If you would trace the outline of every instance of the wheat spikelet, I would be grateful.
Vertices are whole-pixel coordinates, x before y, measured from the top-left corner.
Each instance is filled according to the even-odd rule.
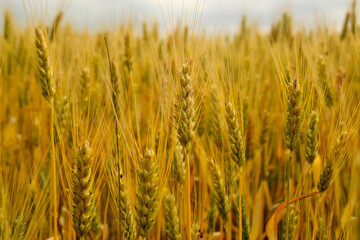
[[[146,239],[149,235],[149,234],[155,223],[156,217],[158,211],[159,205],[159,198],[158,185],[159,181],[158,172],[158,168],[155,158],[154,160],[155,155],[153,149],[147,149],[144,156],[141,160],[140,167],[137,171],[138,175],[138,184],[137,203],[136,207],[137,217],[136,219],[138,228],[138,234]]]
[[[319,192],[322,192],[326,190],[329,186],[332,180],[333,170],[333,165],[331,160],[329,159],[331,158],[327,158],[326,164],[323,169],[320,175],[320,178],[317,184],[317,189],[318,187]]]
[[[326,225],[322,217],[321,217],[319,218],[318,219],[318,223],[319,227],[316,236],[317,234],[317,239],[326,240],[328,240],[328,231],[326,227]]]
[[[216,87],[214,85],[211,89],[210,94],[210,104],[209,125],[209,135],[214,138],[214,142],[218,148],[220,148],[222,144],[221,123],[220,113],[221,113],[219,98],[216,91]]]
[[[11,235],[10,239],[15,239],[20,240],[24,239],[25,234],[26,230],[26,225],[23,220],[23,214],[21,214],[14,220],[11,231]]]
[[[111,61],[110,75],[111,79],[112,93],[112,102],[114,106],[115,112],[115,119],[118,119],[120,116],[120,106],[119,102],[120,98],[120,89],[119,78],[117,73],[117,69],[115,64],[114,61]]]
[[[192,224],[191,229],[191,240],[200,240],[201,236],[201,231],[199,225],[197,223],[193,223],[195,224]]]
[[[56,103],[55,109],[57,124],[54,123],[53,129],[54,133],[54,140],[55,144],[58,144],[60,138],[64,135],[65,131],[69,129],[68,127],[70,123],[70,117],[69,100],[67,96],[65,96],[61,99],[62,100]]]
[[[243,144],[243,137],[242,137],[239,125],[238,119],[236,115],[235,109],[233,107],[231,102],[226,103],[226,119],[228,128],[229,150],[230,148],[231,159],[240,167],[242,167],[245,163],[245,152]]]
[[[285,240],[287,239],[292,240],[294,236],[297,225],[297,214],[295,210],[294,209],[291,209],[290,213],[289,211],[289,219],[283,218],[280,222],[278,226],[278,239],[281,240]]]
[[[100,224],[98,219],[98,215],[95,211],[94,216],[94,217],[91,224],[91,230],[94,235],[94,238],[97,239],[99,238],[100,228]]]
[[[305,158],[308,163],[311,164],[313,163],[318,154],[318,142],[317,137],[319,129],[319,120],[318,113],[313,111],[310,115],[308,125],[307,135],[306,142],[306,149]]]
[[[176,146],[172,163],[172,169],[173,175],[177,182],[179,182],[181,189],[185,181],[186,170],[185,165],[185,154],[183,146],[180,143],[178,139],[179,138],[175,138],[175,142]]]
[[[215,193],[216,204],[220,214],[223,219],[225,226],[227,222],[229,215],[229,206],[228,199],[225,192],[225,188],[224,181],[223,181],[219,167],[216,164],[212,158],[209,162],[209,164],[212,180],[214,195]]]
[[[357,27],[356,11],[357,6],[355,5],[357,5],[357,1],[355,0],[352,1],[351,14],[351,29],[353,34],[355,35]]]
[[[91,180],[91,155],[92,151],[87,140],[78,148],[75,163],[73,179],[73,186],[72,190],[73,194],[73,206],[72,210],[73,226],[76,233],[78,239],[86,239],[86,237],[91,228],[92,223],[95,213],[95,204],[93,196]]]
[[[134,223],[134,219],[131,207],[129,196],[125,182],[122,174],[116,173],[112,179],[110,187],[111,188],[111,192],[113,205],[117,215],[118,221],[120,225],[122,237],[126,239],[135,239],[136,235],[135,227]],[[111,171],[111,168],[108,169]]]
[[[215,226],[217,215],[216,199],[215,194],[213,191],[210,191],[210,204],[209,209],[207,213],[207,223],[209,230],[210,228],[210,233],[213,232]]]
[[[131,46],[130,35],[128,32],[124,37],[125,46],[125,50],[124,57],[125,57],[124,62],[126,69],[129,73],[131,72],[133,68],[132,51]]]
[[[293,151],[299,139],[302,121],[302,102],[301,98],[302,90],[296,78],[288,87],[287,106],[286,118],[285,137],[286,144],[287,148]]]
[[[7,10],[5,11],[4,28],[4,36],[5,40],[9,41],[11,37],[12,33],[12,26],[13,28],[12,21],[12,17],[9,11]]]
[[[190,70],[190,66],[187,61],[182,67],[180,74],[180,85],[181,83],[180,91],[178,97],[178,115],[176,119],[178,124],[177,130],[180,143],[184,146],[184,148],[188,150],[191,141],[194,135],[194,131],[195,125],[194,119],[195,115],[193,95],[193,89],[191,81]]]
[[[345,18],[345,19],[341,33],[340,38],[341,40],[345,39],[345,38],[347,34],[348,26],[351,15],[350,12],[347,12]]]
[[[330,108],[334,105],[334,94],[333,92],[331,79],[329,78],[327,73],[326,64],[324,56],[320,55],[318,59],[318,75],[321,86],[325,99],[326,106]]]
[[[50,38],[49,36],[50,41],[53,41],[59,26],[61,21],[63,17],[63,13],[61,10],[56,16],[51,29],[50,34]]]
[[[249,240],[250,238],[250,226],[248,217],[247,212],[245,201],[245,196],[243,192],[242,191],[241,204],[241,212],[242,222],[241,220],[242,226],[242,239],[245,240]],[[232,202],[232,209],[236,219],[239,221],[239,209],[238,205],[239,201],[239,194],[237,191],[236,196]]]
[[[180,229],[180,222],[178,214],[178,212],[175,201],[175,197],[168,191],[165,195],[164,200],[165,218],[166,224],[165,222],[166,229],[166,233],[169,239],[172,240],[179,240],[183,238],[181,238]]]
[[[349,134],[347,131],[342,131],[338,137],[337,138],[333,147],[333,149],[334,159],[339,162],[342,160],[345,154],[345,150],[344,146],[347,140],[348,140]]]
[[[81,107],[82,105],[85,112],[86,112],[88,108],[89,104],[90,92],[90,72],[88,68],[83,68],[82,72],[81,72],[80,91]]]
[[[32,129],[32,143],[34,148],[36,148],[40,145],[41,133],[41,127],[40,122],[38,118],[37,117],[34,121]]]
[[[55,93],[54,79],[53,78],[52,67],[49,58],[48,53],[48,49],[45,36],[43,32],[40,27],[36,27],[35,29],[35,33],[36,41],[35,40],[36,47],[37,59],[38,73],[38,77],[41,84],[43,97],[49,102],[51,102]]]

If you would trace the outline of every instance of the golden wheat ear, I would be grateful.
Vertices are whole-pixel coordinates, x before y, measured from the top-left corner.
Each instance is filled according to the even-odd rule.
[[[80,78],[80,104],[85,114],[87,111],[89,106],[90,96],[90,70],[87,68],[83,68]]]
[[[295,234],[298,220],[297,212],[293,209],[291,209],[289,213],[289,218],[287,219],[284,217],[280,222],[278,226],[278,239],[280,240],[284,240],[289,239],[289,240],[293,239]]]
[[[195,125],[195,115],[193,93],[193,89],[191,77],[190,66],[187,61],[182,67],[180,73],[180,87],[178,107],[178,114],[177,119],[178,125],[177,129],[179,140],[186,150],[189,150],[190,144],[192,139],[194,135]]]
[[[73,203],[72,212],[73,226],[77,236],[77,238],[85,240],[89,231],[90,231],[96,211],[95,210],[95,203],[93,195],[92,185],[91,180],[91,158],[92,150],[89,145],[89,141],[85,141],[82,145],[78,147],[76,157],[74,169],[73,182],[72,192],[73,194]]]
[[[215,193],[216,204],[220,214],[223,219],[225,226],[227,222],[229,217],[229,211],[230,213],[228,198],[226,195],[224,180],[223,180],[220,169],[214,161],[212,158],[209,162],[209,166],[212,178],[213,189],[214,195]]]
[[[135,239],[136,235],[135,227],[134,223],[134,219],[130,203],[129,196],[130,196],[127,190],[125,182],[121,173],[120,176],[116,176],[119,178],[118,181],[119,186],[117,186],[117,190],[115,190],[116,199],[118,206],[117,204],[119,215],[119,219],[120,227],[122,231],[122,236],[126,239],[131,239],[129,240]]]
[[[303,109],[302,104],[302,90],[299,83],[296,78],[288,87],[287,104],[288,104],[287,109],[286,116],[285,139],[286,145],[289,150],[293,151],[299,140],[302,122]]]
[[[250,225],[247,212],[245,201],[245,196],[243,191],[241,194],[241,211],[242,235],[242,239],[247,240],[249,240],[251,236],[250,235]],[[238,222],[239,220],[239,209],[238,205],[239,201],[239,192],[236,192],[235,196],[232,202],[232,210],[237,220]]]
[[[179,183],[181,192],[182,192],[184,183],[185,183],[186,170],[185,161],[185,152],[184,148],[180,143],[178,139],[179,138],[175,138],[175,144],[176,144],[173,161],[172,162],[172,170],[173,176],[178,183]]]
[[[221,114],[220,116],[221,111],[219,98],[216,91],[216,87],[214,86],[213,86],[210,91],[210,104],[209,125],[209,134],[214,140],[214,142],[218,148],[221,148],[223,143],[222,144],[221,124]]]
[[[169,239],[172,240],[178,240],[182,239],[180,232],[180,222],[179,218],[178,211],[175,200],[175,196],[169,192],[169,189],[165,194],[163,202],[164,208],[166,233]]]
[[[241,168],[245,163],[245,151],[243,142],[243,138],[240,129],[239,121],[238,119],[234,108],[231,102],[226,103],[226,120],[228,128],[229,147],[231,155],[231,159]]]
[[[136,208],[137,216],[136,220],[138,229],[138,234],[144,238],[148,237],[152,228],[154,226],[159,207],[159,188],[158,190],[159,179],[158,166],[155,157],[155,152],[151,149],[147,149],[145,153],[143,158],[141,159],[140,166],[137,171],[138,175],[138,185],[137,204]]]
[[[43,31],[40,27],[36,27],[35,29],[35,33],[36,41],[35,41],[37,57],[38,77],[39,80],[42,88],[42,94],[45,99],[49,102],[51,102],[52,101],[55,94],[55,88],[52,70],[52,67],[49,59],[47,42]]]

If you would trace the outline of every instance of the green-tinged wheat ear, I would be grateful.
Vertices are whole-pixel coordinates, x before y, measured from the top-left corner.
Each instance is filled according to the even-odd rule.
[[[255,126],[254,120],[252,116],[250,116],[249,119],[246,130],[246,149],[245,153],[246,159],[250,159],[254,158],[254,149],[255,145],[254,140],[254,134]]]
[[[4,24],[4,36],[5,40],[9,41],[11,37],[12,33],[12,27],[13,29],[12,22],[12,17],[9,11],[7,10],[5,11]]]
[[[349,13],[351,12],[347,12],[345,18],[344,24],[341,32],[340,38],[341,40],[345,39],[345,38],[347,34],[348,26],[351,14]]]
[[[341,161],[344,156],[345,152],[345,147],[344,147],[349,136],[347,131],[342,131],[338,137],[337,138],[334,144],[333,149],[334,159],[337,161]]]
[[[53,99],[53,97],[55,94],[55,88],[52,70],[52,67],[49,58],[48,52],[48,48],[45,36],[41,28],[36,26],[35,30],[35,34],[36,40],[35,42],[37,55],[38,77],[41,84],[43,97],[50,103]]]
[[[36,148],[40,145],[41,133],[41,126],[40,122],[38,118],[37,117],[34,121],[32,129],[32,143],[34,148]]]
[[[291,40],[292,36],[292,18],[289,14],[285,12],[282,17],[282,30],[281,28],[284,37],[288,40]]]
[[[289,215],[288,222],[286,217],[283,218],[278,225],[278,239],[281,240],[286,240],[287,235],[289,240],[292,240],[294,236],[296,230],[297,224],[297,212],[293,209],[291,209],[289,213]],[[288,228],[287,226],[288,224]],[[288,234],[287,232],[288,230]]]
[[[351,16],[351,29],[353,34],[357,33],[356,32],[357,26],[356,11],[357,5],[356,7],[357,1],[355,0],[352,1]]]
[[[317,187],[320,193],[326,190],[329,186],[332,180],[333,170],[333,165],[331,160],[329,159],[331,158],[327,158],[327,160],[326,164],[323,169],[320,175],[320,178],[318,182]]]
[[[61,12],[58,12],[56,16],[52,25],[52,27],[50,33],[50,38],[49,36],[50,41],[53,41],[55,36],[57,32],[61,21],[63,17],[63,11],[59,11]]]
[[[337,102],[339,102],[343,93],[343,85],[346,75],[346,73],[344,69],[343,68],[339,68],[337,72],[336,79],[336,93],[335,98]]]
[[[328,238],[328,232],[326,226],[326,224],[321,216],[320,218],[319,216],[318,220],[318,224],[319,226],[317,232],[317,239],[323,240],[327,240]]]
[[[59,141],[59,137],[60,139],[65,133],[65,131],[69,129],[68,127],[70,123],[70,113],[69,100],[67,96],[64,96],[62,100],[57,103],[55,107],[56,119],[57,125],[55,122],[53,127],[54,135],[54,141],[56,145]]]
[[[217,215],[216,199],[214,191],[211,191],[210,194],[210,205],[207,214],[207,223],[209,230],[209,232],[213,232],[215,226]]]
[[[293,151],[298,142],[300,134],[302,122],[303,109],[302,108],[302,91],[300,85],[296,79],[288,86],[287,97],[287,109],[286,116],[285,139],[287,148]]]
[[[119,214],[119,218],[118,220],[120,223],[121,228],[124,239],[131,239],[129,240],[135,239],[136,235],[135,227],[134,223],[134,219],[130,202],[129,196],[124,179],[123,180],[123,176],[121,173],[120,175],[116,174],[117,179],[112,183],[117,187],[113,190],[114,196],[114,197],[113,201],[117,202],[113,204],[118,208],[117,210]]]
[[[221,113],[220,103],[219,98],[216,91],[216,87],[214,85],[211,89],[210,94],[210,103],[209,124],[209,135],[213,137],[214,142],[219,149],[222,145],[221,123],[220,113]]]
[[[174,156],[172,164],[172,169],[173,175],[176,180],[180,185],[181,190],[185,180],[186,171],[185,164],[185,155],[184,148],[180,143],[178,139],[179,138],[175,138],[176,147],[175,149]]]
[[[319,129],[319,118],[318,113],[313,111],[310,115],[308,125],[306,143],[306,149],[305,158],[308,163],[311,164],[313,163],[318,154],[318,141],[317,137]]]
[[[168,191],[165,195],[164,200],[164,208],[166,233],[169,239],[172,240],[179,240],[183,238],[181,238],[180,229],[180,223],[179,219],[178,210],[175,201],[175,196],[173,195]]]
[[[249,240],[250,238],[250,226],[248,217],[247,212],[245,201],[245,196],[243,192],[242,193],[241,203],[242,223],[242,240]],[[239,220],[239,210],[238,206],[239,200],[239,192],[237,192],[235,197],[232,202],[232,210],[236,218],[238,222]]]
[[[323,55],[320,55],[318,59],[318,76],[321,86],[325,99],[326,106],[330,108],[334,105],[334,97],[333,88],[331,80],[328,76],[327,72],[325,59]]]
[[[92,188],[91,177],[91,156],[92,150],[89,145],[88,141],[85,141],[77,150],[76,158],[75,162],[73,178],[73,186],[72,190],[73,194],[73,205],[72,210],[73,226],[76,233],[77,239],[86,239],[86,237],[91,228],[93,220],[95,213],[95,205]]]
[[[188,150],[191,141],[194,135],[195,121],[194,122],[195,115],[193,95],[193,88],[191,78],[190,66],[187,61],[182,67],[180,74],[180,91],[178,97],[178,107],[177,111],[178,115],[176,119],[178,125],[177,130],[180,143],[184,146],[184,148]]]
[[[119,78],[117,73],[117,69],[115,64],[114,61],[111,61],[110,76],[111,80],[112,92],[112,101],[114,106],[115,114],[115,119],[120,117],[120,103],[119,105],[120,97],[120,87]]]
[[[199,225],[197,223],[193,223],[191,227],[191,240],[200,240],[201,235],[201,231]]]
[[[128,72],[131,72],[133,68],[132,52],[131,43],[130,35],[128,32],[124,37],[125,47],[125,51],[124,55],[125,59],[124,60],[124,64]]]
[[[146,239],[149,236],[150,232],[154,225],[158,211],[159,205],[159,191],[158,187],[159,181],[159,176],[157,163],[155,157],[154,151],[151,149],[147,149],[143,158],[141,159],[140,166],[137,171],[138,179],[138,184],[137,203],[136,207],[137,217],[136,219],[138,228],[138,234]]]
[[[83,68],[82,72],[81,72],[80,91],[81,101],[80,103],[83,108],[83,109],[87,110],[88,106],[89,106],[90,90],[90,72],[88,68]]]
[[[231,159],[240,167],[242,167],[245,163],[245,153],[243,141],[243,138],[241,134],[238,117],[237,119],[235,110],[231,102],[226,103],[226,119],[228,128],[229,150],[230,148]]]
[[[91,230],[94,235],[94,239],[98,239],[99,237],[100,229],[100,225],[98,217],[98,215],[95,211],[94,216],[94,217],[91,224]]]
[[[225,225],[226,225],[229,215],[229,206],[228,199],[226,195],[224,180],[223,180],[220,169],[214,161],[212,158],[209,162],[209,165],[211,174],[211,178],[213,186],[213,189],[216,201],[216,204],[220,214],[223,219]]]
[[[23,218],[23,214],[20,214],[14,221],[12,226],[11,233],[11,238],[9,239],[13,239],[20,240],[24,239],[25,234],[26,230],[26,225]]]

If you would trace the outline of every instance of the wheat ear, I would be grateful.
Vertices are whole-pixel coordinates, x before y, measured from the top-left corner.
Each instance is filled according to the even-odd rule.
[[[138,175],[138,188],[137,201],[138,203],[136,207],[137,217],[136,219],[138,228],[138,234],[144,238],[148,237],[152,228],[154,226],[159,206],[159,193],[158,186],[159,180],[157,163],[154,158],[155,156],[153,149],[146,149],[145,156],[141,159],[140,168],[137,169]]]
[[[75,164],[73,179],[73,206],[72,210],[73,224],[77,237],[76,239],[85,240],[87,235],[91,228],[92,223],[95,213],[95,204],[93,194],[91,179],[91,156],[92,150],[89,145],[88,141],[86,141],[78,148],[76,157]]]

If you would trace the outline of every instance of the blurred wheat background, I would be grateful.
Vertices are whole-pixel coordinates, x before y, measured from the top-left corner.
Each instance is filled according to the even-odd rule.
[[[60,11],[51,14],[43,1],[23,1],[22,14],[5,9],[2,16],[3,30],[0,36],[0,239],[9,239],[214,239],[360,239],[360,142],[360,36],[356,1],[348,2],[336,23],[306,24],[288,12],[279,13],[271,23],[266,17],[257,22],[248,18],[245,9],[240,22],[229,28],[221,29],[228,24],[219,20],[219,28],[206,21],[206,2],[195,1],[190,10],[178,3],[173,12],[167,8],[161,9],[162,18],[157,21],[152,18],[140,22],[129,15],[105,26],[92,19],[87,27],[71,21],[66,1]],[[180,18],[174,16],[182,11]]]

